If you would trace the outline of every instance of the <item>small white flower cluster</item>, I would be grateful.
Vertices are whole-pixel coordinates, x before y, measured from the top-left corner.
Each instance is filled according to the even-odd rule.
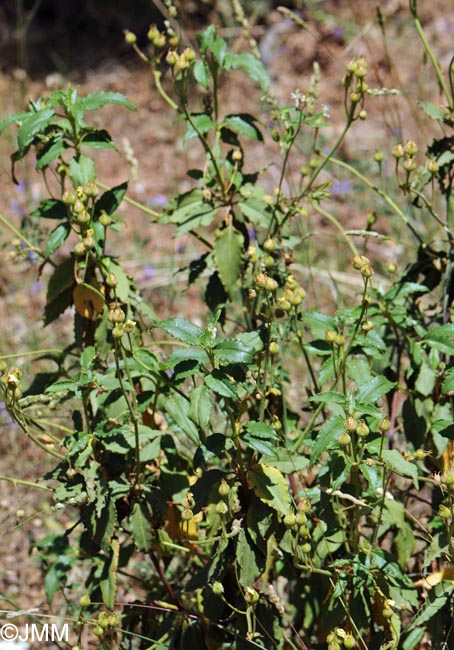
[[[315,98],[311,95],[307,95],[303,93],[298,89],[291,93],[290,97],[294,103],[296,109],[307,112],[311,112],[314,107],[315,103]]]

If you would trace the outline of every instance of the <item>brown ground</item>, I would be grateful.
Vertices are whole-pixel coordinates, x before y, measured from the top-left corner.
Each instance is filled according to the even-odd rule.
[[[345,158],[370,159],[377,147],[390,151],[396,140],[412,138],[423,144],[431,139],[426,121],[409,109],[416,98],[438,100],[438,92],[409,19],[407,3],[402,0],[388,0],[379,4],[388,24],[386,48],[375,18],[376,0],[332,2],[309,3],[308,28],[305,32],[274,11],[255,31],[273,80],[272,91],[280,103],[289,103],[291,91],[307,89],[315,60],[321,67],[321,102],[330,106],[331,124],[326,134],[330,142],[342,128],[342,79],[345,66],[353,55],[366,54],[371,72],[369,86],[399,88],[403,93],[397,98],[371,98],[368,107],[368,120],[357,124],[342,153]],[[133,113],[118,107],[106,108],[96,116],[119,144],[123,156],[100,153],[100,179],[109,184],[116,184],[130,177],[130,197],[158,207],[163,199],[191,187],[191,180],[185,176],[185,170],[196,165],[201,153],[194,147],[183,149],[180,142],[181,129],[152,85],[148,69],[131,54],[118,59],[106,58],[84,73],[72,71],[62,81],[80,84],[80,94],[102,89],[123,92],[139,110]],[[3,549],[0,571],[0,608],[45,608],[41,575],[34,558],[29,556],[30,541],[60,529],[58,514],[52,511],[44,492],[0,481],[0,533]],[[0,355],[62,344],[66,336],[65,317],[57,328],[42,331],[39,322],[44,296],[39,292],[37,270],[25,264],[13,265],[8,258],[10,234],[2,227],[0,269],[0,313],[2,320]],[[129,208],[124,211],[127,219],[127,266],[158,310],[176,311],[182,304],[173,302],[184,285],[176,283],[173,273],[191,254],[189,240],[172,240],[169,231],[153,224],[137,210]],[[3,427],[0,439],[0,474],[32,481],[37,480],[52,463],[28,442],[0,411]],[[11,184],[9,158],[14,143],[7,131],[0,141],[0,212],[19,228],[24,213],[44,192],[30,165],[20,171],[20,178],[28,181],[27,193]],[[434,0],[429,3],[420,3],[427,39],[433,44],[445,71],[451,58],[454,27],[454,3],[450,0]],[[24,96],[36,98],[47,89],[44,78],[19,80],[21,75],[4,65],[5,72],[0,74],[0,117],[21,110]],[[256,113],[259,94],[239,75],[233,81],[225,82],[222,91],[225,113],[239,109]],[[334,204],[338,218],[351,227],[363,227],[365,215],[372,207],[354,203],[341,193]],[[129,146],[138,162],[137,176],[133,177],[124,152]],[[279,157],[275,143],[268,142],[267,162]],[[251,165],[264,162],[263,153],[250,152]],[[388,246],[389,256],[394,258],[401,252],[393,242]],[[393,227],[379,220],[378,227],[393,234]],[[267,181],[271,189],[276,181],[272,167]],[[244,45],[237,32],[233,47],[240,48]],[[21,522],[15,523],[18,509],[26,512]],[[185,309],[192,313],[194,303],[187,301]],[[318,218],[317,227],[323,229],[327,225]],[[197,301],[197,288],[188,296]],[[18,358],[18,364],[27,364],[26,358]],[[251,160],[256,155],[263,160]]]

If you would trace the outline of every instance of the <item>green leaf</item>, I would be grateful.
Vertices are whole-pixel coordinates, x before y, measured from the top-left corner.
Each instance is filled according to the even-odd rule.
[[[90,182],[94,182],[96,178],[96,173],[93,160],[81,155],[77,161],[74,157],[69,164],[69,175],[74,186],[76,187],[85,187],[86,184]]]
[[[205,31],[198,35],[199,42],[202,53],[205,54],[208,49],[212,52],[218,64],[219,64],[222,68],[227,51],[227,44],[225,40],[218,36],[216,28],[214,25],[210,25]]]
[[[269,75],[263,63],[252,54],[248,52],[239,54],[235,53],[230,53],[226,55],[224,63],[225,70],[228,70],[232,68],[241,70],[247,74],[250,78],[259,83],[261,89],[265,92],[268,90],[270,83]]]
[[[454,355],[454,323],[446,323],[446,324],[439,326],[433,328],[423,336],[422,340],[428,343],[430,347],[450,355]]]
[[[133,357],[148,369],[156,372],[159,368],[159,363],[157,357],[151,352],[145,348],[138,348],[134,350]]]
[[[409,477],[413,479],[413,482],[416,488],[418,488],[418,472],[417,468],[414,464],[403,457],[398,450],[395,449],[391,450],[383,450],[382,457],[386,467],[399,475]]]
[[[454,391],[454,368],[452,368],[447,371],[443,382],[442,389],[443,393],[445,394],[449,392]]]
[[[117,146],[112,139],[109,133],[104,129],[96,130],[98,129],[94,129],[84,136],[82,141],[83,145],[88,146],[92,148],[108,148],[117,150]]]
[[[439,120],[443,120],[446,115],[445,112],[441,106],[438,106],[433,103],[429,101],[416,101],[419,106],[431,119],[441,121]]]
[[[2,134],[5,129],[6,128],[13,123],[16,122],[21,123],[26,117],[30,116],[30,112],[20,112],[22,113],[17,113],[10,115],[1,122],[0,123],[0,135]]]
[[[58,296],[67,289],[72,288],[75,283],[74,274],[74,260],[71,258],[67,258],[54,269],[53,273],[48,282],[47,291],[47,302],[50,303]]]
[[[226,116],[221,126],[226,126],[237,133],[258,141],[263,141],[263,137],[261,132],[255,124],[257,122],[256,118],[249,114],[245,113],[243,114],[239,114]]]
[[[69,222],[59,223],[49,235],[46,245],[45,254],[47,258],[55,252],[65,241],[68,237],[71,231],[71,227]]]
[[[255,352],[247,345],[240,340],[236,339],[226,339],[218,342],[213,349],[214,354],[216,359],[222,363],[220,364],[232,364],[239,363],[248,364],[253,362]]]
[[[36,134],[44,130],[47,125],[49,125],[55,116],[55,111],[49,108],[45,108],[29,115],[29,117],[25,118],[20,127],[17,138],[18,138],[18,144],[20,152],[23,152],[33,141]]]
[[[46,393],[69,392],[76,393],[78,390],[78,386],[76,382],[72,380],[61,380],[54,383],[50,386],[46,388]]]
[[[279,456],[277,454],[278,444],[280,441],[279,435],[272,426],[266,423],[258,422],[248,422],[245,427],[246,433],[242,435],[243,442],[250,448],[265,456],[275,459]]]
[[[84,110],[95,110],[109,104],[115,104],[123,106],[132,111],[136,111],[137,110],[133,104],[122,94],[118,92],[108,92],[102,91],[100,92],[92,93],[78,99],[78,104],[81,105]]]
[[[42,169],[61,156],[61,154],[67,150],[68,146],[63,139],[58,139],[50,146],[41,151],[37,155],[37,163],[36,165],[37,169]]]
[[[280,471],[276,468],[268,465],[260,464],[256,464],[251,467],[247,474],[247,479],[250,486],[254,491],[258,498],[281,514],[285,515],[289,512],[291,499],[289,489],[286,480]]]
[[[315,442],[310,455],[310,462],[311,466],[317,461],[323,452],[338,445],[338,440],[345,428],[345,417],[339,415],[329,419],[322,426],[316,437]]]
[[[212,404],[209,392],[206,386],[202,384],[193,390],[190,395],[190,403],[189,416],[195,424],[199,425],[204,432],[208,429],[210,421],[212,406]]]
[[[208,65],[204,61],[199,59],[194,63],[193,70],[194,77],[197,82],[204,88],[208,91],[210,80],[210,73]]]
[[[412,619],[405,631],[406,633],[425,624],[429,621],[433,621],[436,615],[447,603],[454,592],[454,584],[451,582],[443,581],[430,590],[424,604]]]
[[[415,384],[415,389],[425,397],[429,396],[433,391],[435,384],[436,378],[436,374],[434,370],[424,361],[420,367],[420,369]]]
[[[98,218],[104,211],[107,215],[112,216],[122,202],[128,187],[128,183],[126,182],[116,186],[105,192],[99,197],[95,204],[94,212],[95,218]]]
[[[345,406],[346,402],[346,396],[342,393],[335,391],[327,391],[315,395],[309,398],[309,401],[314,402],[332,403],[340,405]]]
[[[213,249],[215,262],[218,273],[224,287],[232,298],[242,268],[244,248],[244,236],[236,229],[232,225],[228,225],[216,238]]]
[[[222,372],[214,370],[212,374],[205,375],[205,383],[213,392],[222,397],[235,400],[239,398],[234,385]]]
[[[63,201],[54,199],[46,199],[41,201],[39,205],[30,215],[33,216],[50,219],[55,219],[62,220],[68,218],[68,211],[67,207]]]
[[[356,397],[357,402],[374,403],[381,397],[389,392],[396,384],[396,382],[391,382],[385,376],[380,375],[372,379],[359,387],[355,397]]]
[[[132,512],[129,519],[133,538],[136,546],[139,551],[149,551],[153,542],[153,535],[150,521],[146,506],[146,505],[141,502],[136,502],[133,506]]]
[[[195,443],[198,445],[200,444],[199,434],[193,422],[189,417],[189,401],[180,394],[176,393],[166,400],[165,405],[166,412],[170,415],[173,421],[173,426],[177,427]]]
[[[185,134],[183,138],[183,144],[185,144],[191,139],[198,136],[199,133],[202,134],[206,133],[215,127],[215,125],[210,116],[205,113],[198,114],[191,114],[191,121],[187,120],[187,129]]]
[[[259,577],[262,571],[264,563],[264,559],[254,544],[249,538],[245,530],[241,529],[237,537],[236,546],[236,556],[239,568],[238,577],[240,585],[244,587],[249,586]]]
[[[187,344],[197,346],[200,338],[203,334],[205,330],[185,319],[178,317],[160,321],[157,325],[162,329],[177,340]]]
[[[111,611],[113,611],[115,607],[115,603],[117,580],[117,575],[119,559],[120,543],[118,539],[112,539],[110,546],[111,548],[111,552],[110,557],[106,557],[106,559],[100,581],[100,586],[104,605]]]

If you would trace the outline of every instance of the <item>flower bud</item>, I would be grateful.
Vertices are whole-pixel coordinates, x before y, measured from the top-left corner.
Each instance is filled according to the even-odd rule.
[[[268,348],[270,353],[271,354],[273,355],[278,353],[279,351],[279,344],[275,341],[271,341]]]
[[[78,257],[79,257],[83,256],[86,252],[86,250],[85,245],[83,241],[80,241],[75,244],[74,249],[74,254]]]
[[[404,162],[403,167],[404,165],[404,169],[408,172],[411,172],[415,170],[416,168],[416,162],[414,158],[407,158]]]
[[[384,159],[384,155],[382,151],[380,150],[376,150],[374,154],[374,159],[377,163],[381,163]]]
[[[369,264],[369,260],[366,256],[362,255],[356,255],[353,259],[353,267],[358,270],[359,270],[364,266]]]
[[[192,510],[188,508],[186,508],[182,511],[181,516],[182,520],[185,521],[190,521],[192,518],[193,520],[194,515]]]
[[[174,50],[169,50],[166,56],[166,61],[169,65],[173,67],[177,62],[178,58],[178,53]]]
[[[441,503],[438,510],[438,514],[442,519],[446,520],[451,518],[451,513],[450,509],[446,506],[442,504]]]
[[[428,162],[428,166],[427,167],[429,172],[434,175],[439,171],[439,167],[438,163],[434,160],[432,159]]]
[[[257,591],[252,587],[248,585],[245,589],[245,591],[244,595],[245,599],[248,604],[255,604],[257,603],[259,599],[259,595]]]
[[[364,438],[368,436],[370,429],[362,418],[358,423],[357,430],[356,428],[356,433],[360,438]]]
[[[404,148],[402,144],[397,144],[393,147],[392,154],[396,160],[400,159],[401,158],[405,155]]]
[[[216,511],[220,516],[224,516],[228,512],[228,508],[227,504],[223,501],[221,499],[216,505]]]
[[[234,150],[232,154],[232,159],[233,161],[238,162],[242,160],[243,156],[241,151],[239,150]]]
[[[115,287],[118,285],[118,279],[116,275],[112,272],[109,272],[105,280],[107,285],[110,287],[114,288]]]
[[[361,268],[361,274],[364,278],[368,278],[372,276],[373,274],[373,270],[372,268],[368,263]]]
[[[355,433],[357,429],[357,422],[353,416],[348,416],[346,419],[345,424],[345,428],[348,433]]]
[[[410,157],[414,157],[418,150],[418,148],[416,144],[413,140],[410,140],[406,142],[404,149],[405,154]]]
[[[132,45],[136,43],[137,39],[136,35],[132,32],[128,30],[125,30],[124,33],[125,41],[128,45]]]
[[[124,332],[124,328],[122,323],[118,323],[120,324],[116,324],[112,330],[112,334],[114,338],[119,339],[123,336]]]
[[[107,214],[104,210],[99,217],[99,222],[105,227],[109,226],[112,222],[112,220]]]
[[[196,55],[193,49],[189,47],[186,47],[183,53],[187,61],[190,62],[194,60],[196,56]]]
[[[230,492],[230,487],[225,479],[222,479],[218,489],[218,492],[221,497],[226,497]]]
[[[221,582],[217,581],[215,581],[212,586],[212,590],[215,595],[220,596],[224,593],[224,588]]]
[[[126,317],[124,311],[119,307],[117,307],[109,311],[108,318],[108,320],[112,323],[117,324],[122,323],[124,322]]]
[[[303,553],[307,555],[308,554],[311,552],[311,544],[308,542],[306,542],[301,545],[301,550]]]
[[[284,517],[283,522],[286,528],[292,528],[297,524],[296,520],[296,516],[293,512],[286,514]]]
[[[338,440],[339,444],[344,447],[349,445],[351,442],[351,438],[350,434],[346,431],[344,431],[341,435]]]

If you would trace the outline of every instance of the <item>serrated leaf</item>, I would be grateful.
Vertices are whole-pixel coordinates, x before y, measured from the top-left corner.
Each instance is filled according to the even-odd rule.
[[[104,129],[97,130],[93,128],[89,133],[85,135],[82,142],[84,146],[88,146],[92,148],[108,148],[117,150],[117,147],[115,143],[112,139],[109,133]]]
[[[434,388],[436,379],[436,373],[427,363],[423,362],[420,368],[415,384],[415,389],[425,397],[429,396],[432,392]]]
[[[122,202],[128,187],[128,182],[123,183],[114,187],[102,194],[95,203],[94,214],[97,219],[103,211],[104,212],[111,217]]]
[[[341,405],[345,405],[346,401],[346,396],[342,393],[334,391],[325,391],[325,392],[315,395],[309,398],[309,401],[314,402],[318,402],[329,403],[329,402]]]
[[[189,401],[182,397],[182,395],[176,393],[166,400],[165,407],[167,412],[171,417],[175,425],[196,444],[200,444],[199,434],[193,422],[189,417]]]
[[[252,362],[254,358],[254,351],[240,340],[234,339],[226,339],[218,342],[213,350],[215,358],[223,364],[232,364],[239,363],[248,364]]]
[[[77,383],[71,380],[61,380],[56,382],[50,386],[46,388],[46,393],[69,392],[76,393],[78,389]]]
[[[40,152],[37,156],[37,163],[36,165],[37,169],[42,169],[61,156],[62,153],[67,150],[68,146],[63,139],[59,139],[49,147]]]
[[[310,461],[311,466],[316,462],[324,451],[337,446],[339,438],[345,427],[345,418],[342,416],[336,416],[331,418],[324,423],[317,434],[315,442],[311,452]]]
[[[422,340],[428,343],[430,347],[450,355],[454,355],[454,324],[450,323],[446,323],[446,324],[439,326],[433,328],[423,336]]]
[[[0,122],[0,136],[5,129],[10,125],[14,123],[23,121],[26,117],[30,116],[30,112],[20,112],[22,113],[17,113],[10,115],[6,118]]]
[[[289,512],[290,506],[290,492],[285,478],[277,468],[268,465],[260,464],[256,464],[249,469],[247,475],[248,482],[258,498],[281,514],[285,515]]]
[[[63,201],[54,199],[46,199],[41,201],[39,205],[30,215],[33,216],[50,219],[56,219],[60,220],[68,218],[68,211],[67,207]]]
[[[259,437],[265,439],[279,441],[279,436],[275,429],[270,425],[266,423],[260,422],[248,422],[245,426],[245,428],[250,435],[255,437]]]
[[[226,55],[224,63],[225,70],[228,70],[232,68],[241,70],[247,74],[250,78],[259,83],[261,88],[265,93],[268,89],[270,84],[270,79],[266,68],[261,61],[252,54],[247,52],[239,54],[235,53],[230,53]]]
[[[118,92],[110,92],[102,91],[98,92],[92,93],[78,99],[78,104],[80,104],[84,110],[96,110],[110,104],[115,104],[123,106],[132,111],[136,111],[137,110],[133,104],[122,94]]]
[[[90,182],[94,182],[96,178],[95,166],[93,160],[84,156],[79,156],[77,161],[74,157],[69,164],[69,175],[75,187],[85,187],[86,184]]]
[[[190,403],[189,416],[195,424],[199,425],[202,431],[207,431],[210,421],[212,406],[211,399],[207,387],[202,384],[193,390],[190,395]]]
[[[380,375],[373,378],[369,381],[359,387],[355,397],[356,397],[357,402],[374,403],[381,397],[389,392],[396,384],[396,382],[391,382],[385,376]]]
[[[204,331],[203,329],[187,320],[179,317],[175,317],[160,322],[156,325],[162,329],[177,340],[190,345],[198,345],[200,337],[203,335]]]
[[[194,77],[196,80],[203,88],[208,89],[210,81],[210,73],[208,65],[204,61],[199,59],[194,63],[193,70]]]
[[[115,262],[111,261],[110,266],[110,272],[114,273],[116,277],[117,281],[115,288],[115,294],[118,299],[122,302],[127,302],[129,297],[130,289],[130,281],[127,275],[121,266]]]
[[[406,633],[434,619],[435,615],[444,607],[451,597],[454,592],[454,584],[446,582],[442,582],[429,591],[429,593],[423,605],[412,619],[407,628],[406,629]]]
[[[249,538],[245,530],[241,529],[237,537],[236,546],[236,557],[238,561],[239,568],[238,577],[239,583],[244,587],[249,586],[260,576],[264,562],[264,560],[260,553],[254,544]]]
[[[258,128],[255,123],[257,120],[251,114],[243,113],[245,114],[227,115],[223,121],[222,125],[231,129],[237,133],[258,141],[263,141],[263,137],[261,132]]]
[[[418,488],[418,471],[416,465],[404,458],[397,449],[391,450],[384,450],[382,454],[382,458],[386,466],[398,475],[409,477],[413,479],[413,482],[416,488]]]
[[[55,252],[65,241],[69,235],[71,231],[71,227],[68,221],[57,225],[51,232],[48,237],[46,245],[45,254],[47,258]]]
[[[72,288],[75,283],[74,274],[74,260],[70,258],[67,258],[55,268],[52,275],[49,280],[47,288],[47,302],[50,303],[58,296],[67,289]]]
[[[134,358],[140,362],[145,367],[150,370],[156,371],[159,367],[159,363],[156,356],[146,348],[139,348],[134,350],[133,354]]]
[[[104,605],[105,605],[108,610],[113,611],[115,607],[115,601],[117,581],[117,575],[119,559],[120,543],[118,539],[112,539],[110,546],[110,557],[106,557],[106,559],[100,581],[100,586]]]
[[[218,273],[224,287],[232,298],[242,268],[244,249],[244,238],[242,234],[231,225],[223,229],[215,241],[213,249],[215,262]]]
[[[132,512],[129,518],[132,535],[136,546],[139,551],[147,551],[151,548],[153,541],[153,533],[146,506],[141,502],[136,502],[133,506]]]
[[[24,119],[19,129],[18,136],[17,135],[19,150],[22,152],[31,144],[36,134],[43,130],[52,121],[55,116],[55,111],[49,108],[46,108],[33,113]]]
[[[220,396],[235,400],[239,398],[238,397],[234,384],[226,377],[217,371],[213,371],[213,373],[205,376],[205,382],[208,387],[215,393]]]
[[[429,101],[417,101],[417,103],[422,109],[431,119],[438,120],[443,120],[445,116],[445,112],[441,106],[438,106],[433,103]]]
[[[245,434],[242,439],[246,446],[255,451],[263,456],[267,456],[268,458],[273,460],[277,457],[275,443],[269,440],[258,438],[249,434]]]
[[[204,113],[199,114],[191,114],[191,121],[187,123],[187,129],[185,134],[183,138],[183,144],[185,144],[191,139],[198,136],[198,134],[204,134],[213,129],[215,125],[210,116]]]
[[[442,388],[442,392],[445,394],[449,392],[454,391],[454,368],[451,368],[446,374],[443,383]]]

